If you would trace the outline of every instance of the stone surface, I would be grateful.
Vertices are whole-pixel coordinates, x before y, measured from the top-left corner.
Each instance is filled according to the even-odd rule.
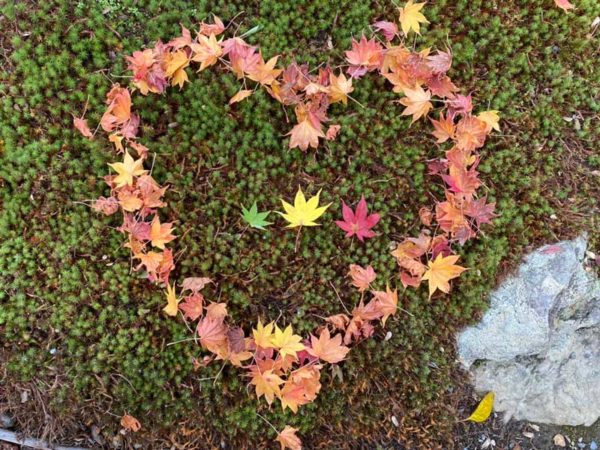
[[[498,289],[491,294],[491,305],[479,324],[464,330],[458,337],[459,359],[472,375],[478,391],[494,391],[496,395],[495,410],[506,412],[506,419],[513,417],[519,420],[564,425],[591,425],[600,417],[600,281],[585,270],[583,264],[587,244],[584,237],[543,247],[527,256],[515,275],[503,281]]]

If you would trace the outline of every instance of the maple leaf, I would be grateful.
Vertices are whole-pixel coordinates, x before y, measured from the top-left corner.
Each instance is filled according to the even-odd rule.
[[[265,227],[272,224],[272,223],[265,220],[271,211],[262,212],[258,212],[257,204],[256,200],[248,211],[242,204],[242,217],[251,227],[256,228],[261,230],[265,230]]]
[[[311,335],[311,347],[306,348],[308,353],[324,361],[334,364],[344,360],[350,349],[342,344],[342,335],[338,334],[331,338],[328,328],[324,328],[321,332],[319,338],[317,338],[313,335]]]
[[[139,421],[134,417],[128,414],[124,414],[126,415],[123,415],[120,421],[121,426],[125,429],[129,431],[136,432],[140,430],[141,429],[141,425]]]
[[[189,277],[184,279],[181,285],[183,290],[189,290],[193,292],[198,292],[204,288],[208,283],[213,283],[212,279],[207,277]]]
[[[488,124],[482,120],[472,116],[466,116],[458,122],[456,129],[455,138],[456,146],[460,149],[468,151],[472,151],[483,146],[485,143],[486,138],[488,134]]]
[[[495,210],[495,203],[486,203],[487,199],[484,197],[479,199],[470,201],[465,209],[465,215],[466,215],[474,219],[477,225],[477,227],[481,227],[482,224],[491,223],[491,219],[496,217]]]
[[[191,31],[181,24],[180,23],[181,29],[181,36],[175,38],[168,42],[167,46],[177,50],[190,45],[192,42]]]
[[[210,37],[200,34],[197,37],[198,41],[197,43],[191,44],[192,54],[191,60],[201,63],[198,73],[217,63],[219,57],[223,55],[223,50],[220,44],[216,39],[215,34],[210,34]]]
[[[413,89],[408,88],[404,89],[405,97],[398,101],[407,108],[402,112],[402,116],[412,115],[412,120],[411,124],[413,123],[421,117],[426,115],[433,107],[432,103],[430,102],[431,98],[431,92],[423,90],[423,87],[418,86]]]
[[[451,68],[452,60],[452,54],[449,52],[443,52],[438,49],[437,54],[433,55],[427,57],[427,66],[431,69],[434,74],[444,74]]]
[[[342,212],[344,220],[335,222],[337,226],[346,232],[346,237],[351,237],[355,235],[363,243],[365,238],[371,238],[377,235],[371,230],[380,220],[380,215],[376,213],[369,215],[366,201],[363,195],[358,203],[355,212],[342,201]]]
[[[556,5],[557,6],[567,12],[571,9],[574,9],[575,7],[574,5],[569,2],[569,0],[554,0],[554,1]]]
[[[145,266],[147,272],[156,272],[158,269],[163,259],[163,254],[159,252],[150,251],[146,253],[135,253],[134,256],[136,259],[140,259],[140,264],[137,269],[138,269],[142,266]]]
[[[297,429],[290,426],[286,425],[284,429],[277,435],[276,440],[281,444],[281,450],[289,449],[290,450],[302,450],[302,443],[300,439],[296,435]]]
[[[456,278],[467,269],[455,264],[460,257],[457,255],[452,255],[445,257],[440,254],[432,261],[428,261],[428,267],[422,278],[423,280],[427,280],[429,283],[429,299],[437,289],[438,289],[447,294],[450,290],[449,280]]]
[[[271,338],[271,345],[278,350],[283,359],[286,355],[290,355],[296,358],[297,352],[301,351],[306,347],[301,343],[302,339],[300,336],[293,334],[293,330],[291,325],[289,325],[282,331],[276,324],[275,326],[274,334]]]
[[[305,226],[316,226],[320,225],[314,221],[322,216],[331,203],[321,207],[318,207],[321,190],[307,201],[300,187],[299,187],[295,197],[294,204],[293,206],[282,199],[281,200],[285,213],[277,212],[289,223],[285,228],[289,228]]]
[[[352,78],[358,78],[370,71],[378,69],[381,65],[383,61],[383,48],[374,38],[367,40],[363,33],[360,41],[352,40],[352,49],[345,52],[346,56],[346,59],[350,65],[348,72]]]
[[[73,123],[74,127],[85,137],[90,138],[94,137],[87,123],[87,119],[73,117]]]
[[[272,340],[273,338],[274,323],[272,322],[264,326],[263,325],[260,319],[258,321],[257,328],[252,330],[253,332],[253,336],[256,346],[264,349],[269,348],[273,348]]]
[[[346,106],[348,99],[348,94],[354,91],[352,84],[352,78],[347,79],[342,72],[336,77],[332,72],[329,77],[330,84],[328,94],[329,99],[331,103],[341,102]]]
[[[126,211],[131,212],[135,211],[139,209],[143,206],[143,201],[138,197],[139,191],[135,190],[135,191],[125,185],[118,193],[119,205]]]
[[[242,89],[236,93],[229,101],[229,105],[239,102],[243,100],[252,95],[254,91],[246,89]]]
[[[376,274],[372,266],[368,266],[365,268],[355,264],[351,264],[349,267],[349,271],[348,275],[351,277],[353,286],[354,286],[360,291],[358,292],[363,292],[367,290],[372,282],[376,279]]]
[[[216,354],[220,348],[227,345],[227,328],[221,320],[217,320],[206,317],[203,317],[198,323],[196,331],[199,337],[202,347]]]
[[[493,129],[497,131],[500,131],[499,121],[500,119],[499,115],[499,111],[495,110],[489,110],[479,113],[477,116],[478,119],[486,123],[490,129]]]
[[[308,147],[317,148],[319,143],[318,138],[324,138],[325,136],[320,126],[317,129],[312,122],[307,118],[306,118],[293,127],[291,131],[287,135],[291,136],[289,144],[289,149],[299,147],[302,151],[306,151]]]
[[[283,379],[273,372],[273,369],[270,369],[261,371],[257,365],[251,367],[250,373],[251,379],[250,383],[255,386],[255,391],[258,399],[259,398],[264,395],[266,400],[269,405],[273,402],[275,396],[280,396],[281,392],[280,385],[284,383]]]
[[[398,34],[398,28],[396,24],[392,22],[386,21],[378,21],[373,24],[373,28],[378,32],[382,33],[388,42],[393,40]]]
[[[249,70],[245,70],[248,75],[248,78],[261,84],[261,85],[270,86],[281,73],[283,69],[275,69],[275,66],[280,55],[275,56],[270,59],[265,63],[261,55],[259,60],[257,64]]]
[[[189,65],[190,61],[187,54],[184,50],[179,50],[172,53],[167,53],[164,64],[165,66],[165,74],[167,78],[171,78],[171,86],[177,86],[181,89],[186,82],[189,81],[185,68]]]
[[[106,215],[111,215],[118,211],[119,207],[119,201],[114,197],[109,197],[107,198],[102,196],[96,199],[92,205],[93,209]]]
[[[165,223],[161,224],[159,218],[156,214],[151,224],[150,235],[150,239],[153,246],[161,249],[165,249],[165,244],[172,241],[177,237],[172,234],[172,223]]]
[[[125,151],[124,162],[111,163],[107,164],[116,171],[118,175],[113,180],[117,189],[126,185],[131,186],[133,185],[133,177],[144,175],[148,171],[143,169],[143,159],[134,160],[128,152]]]
[[[210,303],[206,308],[206,318],[217,321],[223,322],[223,321],[227,315],[227,307],[226,303]]]
[[[214,24],[211,24],[202,22],[200,28],[199,32],[204,35],[208,36],[212,34],[219,35],[225,31],[225,26],[221,19],[217,16],[213,14]]]
[[[382,323],[385,327],[385,323],[390,315],[395,315],[397,311],[398,295],[396,290],[392,291],[387,285],[386,287],[386,291],[373,291],[372,293],[374,296],[376,305],[379,310],[383,315],[382,319]]]
[[[399,7],[400,16],[399,18],[402,30],[406,36],[412,30],[420,35],[420,23],[430,23],[420,11],[426,3],[415,3],[411,0],[409,0],[404,7]]]
[[[166,314],[170,316],[176,316],[178,311],[178,304],[179,300],[178,299],[173,285],[168,284],[166,294],[167,301],[167,305],[162,309]]]
[[[108,107],[101,119],[100,123],[103,129],[108,132],[112,131],[115,127],[122,126],[131,119],[131,97],[128,89],[120,87],[119,84],[115,84],[107,94],[107,99]]]
[[[443,143],[450,139],[454,139],[455,130],[455,126],[453,120],[449,117],[445,117],[443,113],[440,111],[439,121],[433,120],[435,119],[430,119],[435,129],[432,133],[437,139],[436,143]]]
[[[180,302],[178,306],[181,311],[185,317],[193,321],[198,319],[202,315],[204,298],[200,293],[195,292],[195,293],[185,297],[183,301]]]
[[[316,364],[312,364],[303,366],[292,372],[281,391],[280,399],[284,410],[289,407],[296,414],[299,406],[313,402],[321,388],[320,379],[320,370],[321,366]]]

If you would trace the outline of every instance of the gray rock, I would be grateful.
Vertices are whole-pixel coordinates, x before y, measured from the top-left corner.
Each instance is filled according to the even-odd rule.
[[[515,276],[505,280],[491,296],[490,308],[478,325],[464,330],[458,337],[459,360],[472,373],[477,391],[494,391],[496,395],[495,410],[506,412],[505,418],[514,417],[519,420],[562,425],[591,425],[600,417],[600,281],[584,269],[583,262],[587,243],[584,237],[543,247],[527,256]]]

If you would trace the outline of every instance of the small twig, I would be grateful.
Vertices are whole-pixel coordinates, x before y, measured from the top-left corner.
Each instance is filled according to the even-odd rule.
[[[333,289],[338,299],[342,305],[344,309],[348,314],[349,315],[351,315],[350,311],[349,311],[344,303],[341,298],[337,290],[334,285],[330,280],[329,283]]]

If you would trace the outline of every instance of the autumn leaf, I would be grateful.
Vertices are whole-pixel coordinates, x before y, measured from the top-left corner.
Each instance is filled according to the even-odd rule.
[[[124,136],[123,136],[119,134],[115,133],[110,135],[109,136],[109,141],[113,143],[118,153],[124,152],[124,147],[122,143]]]
[[[138,195],[139,191],[135,190],[135,191],[128,187],[123,187],[118,193],[119,204],[123,210],[129,212],[133,212],[139,209],[143,206],[143,201]]]
[[[214,353],[216,353],[219,348],[227,344],[227,328],[221,320],[215,320],[204,316],[198,323],[196,331],[199,337],[202,347]]]
[[[440,254],[438,254],[435,260],[428,262],[428,267],[421,279],[429,281],[429,298],[438,289],[445,293],[448,293],[450,289],[449,280],[453,279],[459,276],[466,268],[454,264],[459,260],[459,255],[450,255],[446,257]]]
[[[425,16],[420,11],[426,3],[415,3],[411,0],[409,0],[404,7],[399,8],[400,15],[399,20],[400,20],[401,28],[406,36],[412,30],[419,34],[420,34],[420,23],[429,23]]]
[[[325,139],[329,141],[334,140],[335,140],[341,128],[341,125],[337,124],[333,124],[328,127],[328,128],[325,135]]]
[[[290,450],[302,450],[302,442],[295,433],[299,430],[290,426],[286,425],[284,429],[277,435],[276,440],[281,444],[281,450],[289,449]]]
[[[275,396],[279,396],[281,392],[280,385],[284,383],[283,379],[274,373],[272,369],[262,370],[257,366],[252,366],[250,372],[251,379],[250,383],[255,386],[255,391],[258,399],[259,398],[264,395],[266,400],[269,405],[273,402]]]
[[[263,325],[260,319],[258,321],[257,328],[253,330],[253,336],[256,346],[260,347],[264,349],[273,347],[272,341],[273,337],[274,323],[272,322],[264,326]]]
[[[188,81],[188,77],[185,69],[189,64],[189,59],[187,53],[183,50],[179,50],[172,53],[167,53],[165,60],[165,73],[168,78],[171,78],[171,86],[177,86],[181,89],[186,81]]]
[[[557,6],[567,12],[571,9],[574,9],[575,7],[574,5],[569,2],[569,0],[554,0],[554,1],[556,5]]]
[[[181,311],[185,317],[193,321],[197,320],[202,314],[203,310],[203,305],[204,299],[203,295],[197,292],[195,292],[188,296],[184,297],[184,300],[180,302],[178,306]]]
[[[303,151],[307,150],[309,146],[313,148],[318,148],[319,138],[324,138],[325,136],[321,128],[320,123],[317,128],[314,123],[309,118],[305,118],[292,128],[292,129],[287,135],[291,136],[289,144],[289,148],[299,147]]]
[[[300,336],[293,334],[293,330],[291,325],[289,325],[282,331],[276,324],[274,333],[271,338],[271,346],[275,348],[279,351],[281,357],[283,358],[287,355],[290,355],[296,358],[296,354],[305,348],[303,344],[301,343],[302,339]]]
[[[223,322],[223,321],[227,315],[227,307],[226,303],[221,302],[219,303],[210,303],[206,308],[206,318],[217,321]]]
[[[397,290],[392,291],[387,285],[386,287],[386,291],[373,291],[374,299],[376,305],[380,312],[383,314],[382,321],[384,327],[386,322],[391,315],[395,315],[397,311],[398,297]]]
[[[165,249],[165,244],[172,241],[177,237],[172,234],[172,223],[165,223],[161,224],[158,215],[155,215],[153,220],[151,224],[150,235],[150,239],[153,246],[161,249]]]
[[[262,212],[258,212],[256,200],[248,211],[242,204],[242,218],[247,222],[249,226],[257,229],[264,230],[266,226],[273,224],[266,221],[266,217],[270,214],[270,211]]]
[[[367,290],[372,282],[376,279],[376,274],[372,266],[368,266],[365,268],[355,264],[351,264],[349,267],[349,271],[348,275],[351,277],[353,286],[354,286],[360,291],[358,292],[363,292]]]
[[[246,89],[242,89],[234,95],[229,101],[229,105],[239,102],[250,96],[255,91]]]
[[[377,235],[371,230],[380,220],[380,215],[376,213],[369,215],[366,201],[363,195],[358,203],[355,212],[342,201],[342,210],[343,220],[335,222],[337,226],[346,232],[345,237],[351,237],[355,235],[363,243],[365,238],[371,238]]]
[[[346,79],[343,73],[340,72],[339,76],[336,77],[333,73],[330,73],[330,79],[329,93],[328,95],[331,103],[342,102],[345,106],[347,103],[349,93],[353,92],[354,89],[352,85],[352,78]]]
[[[162,309],[166,314],[170,316],[176,316],[178,311],[178,299],[175,290],[174,286],[168,284],[166,293],[167,305]]]
[[[494,393],[490,392],[484,396],[475,410],[466,420],[474,422],[479,423],[483,422],[487,420],[491,414],[493,408],[494,400]]]
[[[431,98],[431,92],[423,90],[423,87],[418,86],[413,89],[408,88],[404,89],[405,97],[398,101],[407,108],[402,112],[402,116],[412,115],[412,120],[411,124],[423,116],[426,116],[433,107],[432,103],[430,102]]]
[[[396,24],[392,22],[386,21],[378,21],[373,24],[373,28],[378,32],[382,33],[388,42],[393,40],[398,34],[398,28]]]
[[[358,78],[370,71],[378,69],[381,65],[383,61],[383,47],[379,44],[375,38],[367,40],[363,33],[360,41],[352,40],[352,49],[345,52],[346,58],[350,66],[347,72],[350,74],[352,78]]]
[[[490,111],[485,111],[478,114],[477,117],[480,120],[484,122],[488,125],[490,129],[493,129],[497,131],[500,131],[499,121],[500,119],[499,115],[499,111],[495,110],[488,110]]]
[[[285,227],[287,228],[291,228],[303,226],[317,226],[320,225],[314,221],[322,216],[331,203],[321,207],[318,206],[321,190],[307,201],[300,187],[299,187],[295,197],[294,204],[293,206],[282,199],[281,200],[285,213],[277,212],[290,224]]]
[[[432,133],[437,139],[437,143],[441,144],[445,142],[450,139],[454,139],[455,129],[455,125],[452,119],[440,112],[439,120],[430,119],[435,129]]]
[[[338,334],[331,338],[328,328],[324,328],[321,333],[318,339],[313,335],[311,335],[311,347],[306,348],[308,353],[324,361],[334,364],[344,360],[350,349],[342,344],[342,335]]]
[[[204,288],[208,284],[213,282],[211,278],[207,277],[189,277],[184,279],[181,285],[183,290],[188,290],[194,292],[198,292]]]
[[[277,55],[265,63],[261,56],[258,63],[251,71],[247,72],[248,78],[261,84],[261,85],[270,86],[281,73],[283,69],[275,69],[275,66],[280,55]]]
[[[126,185],[131,186],[133,185],[133,177],[144,175],[148,171],[143,169],[143,161],[141,158],[134,161],[127,151],[125,153],[123,162],[111,163],[107,165],[116,171],[118,175],[113,180],[117,189]]]
[[[197,37],[198,42],[194,44],[191,44],[192,54],[191,60],[201,63],[198,73],[204,70],[208,67],[217,63],[219,57],[223,54],[223,50],[220,44],[216,39],[215,34],[210,34],[210,37],[200,34]]]
[[[136,432],[140,430],[141,429],[141,425],[139,421],[134,417],[128,414],[126,414],[122,416],[120,423],[123,428],[129,431]]]
[[[314,401],[321,388],[320,377],[320,370],[321,366],[317,364],[312,364],[303,366],[293,371],[288,378],[281,390],[280,398],[283,409],[289,408],[296,414],[299,406],[307,404]]]
[[[87,119],[77,118],[78,117],[73,117],[73,123],[74,127],[85,137],[90,138],[94,137],[87,123]]]

